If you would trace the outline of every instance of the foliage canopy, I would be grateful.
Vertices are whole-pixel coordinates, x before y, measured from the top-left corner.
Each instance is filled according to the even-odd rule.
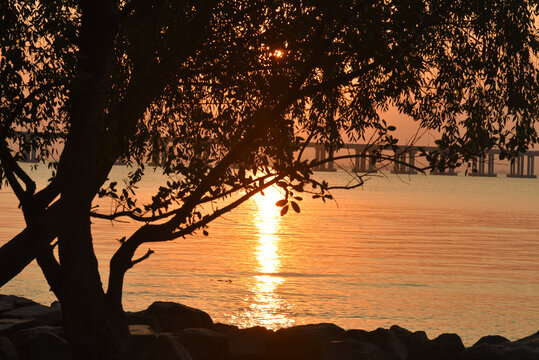
[[[91,298],[102,313],[108,307],[121,310],[121,288],[125,271],[144,258],[133,259],[135,251],[142,243],[169,240],[192,233],[275,183],[284,190],[283,212],[293,194],[309,191],[324,198],[331,185],[316,182],[311,176],[315,162],[301,158],[306,145],[317,141],[337,150],[346,142],[366,142],[391,148],[397,143],[381,113],[393,107],[416,120],[422,128],[439,130],[440,157],[429,154],[434,166],[453,166],[495,146],[509,159],[538,142],[534,124],[538,113],[539,35],[536,23],[538,4],[532,0],[452,0],[323,1],[301,0],[259,1],[246,0],[162,1],[5,1],[0,8],[0,181],[6,180],[20,200],[27,227],[16,239],[42,245],[30,247],[11,270],[3,269],[5,283],[35,256],[56,295],[62,301],[68,329],[75,347],[92,353],[79,337],[78,326],[75,299]],[[141,223],[140,230],[126,236],[112,261],[108,291],[101,289],[88,223],[91,216],[114,219],[127,216]],[[168,178],[149,203],[138,204],[135,188],[147,167],[147,159],[157,159]],[[34,148],[40,161],[48,163],[53,172],[49,183],[41,190],[18,164]],[[118,157],[133,168],[123,187],[106,181],[110,170]],[[98,213],[91,203],[97,197],[109,196],[119,205],[113,214]],[[200,205],[232,196],[232,201],[210,213],[200,213]],[[52,253],[51,242],[58,237],[59,260]],[[357,174],[351,188],[361,183],[363,174]],[[13,256],[4,245],[0,256]],[[76,283],[79,295],[67,288]],[[384,160],[382,152],[374,153],[378,160]]]

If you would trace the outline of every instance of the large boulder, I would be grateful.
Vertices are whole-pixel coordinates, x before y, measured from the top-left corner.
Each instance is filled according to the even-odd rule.
[[[145,311],[145,315],[155,318],[162,330],[168,332],[179,332],[184,329],[189,328],[202,328],[211,329],[213,325],[213,321],[209,315],[203,311],[180,304],[172,302],[155,302]]]
[[[347,339],[342,341],[333,341],[323,346],[319,359],[322,360],[386,360],[384,351],[374,344],[358,341],[351,339]]]
[[[38,305],[38,303],[37,303],[32,300],[26,298],[13,295],[4,295],[0,294],[0,303],[2,303],[4,307],[10,308],[6,310],[10,310],[16,308],[23,307],[31,305]]]
[[[268,351],[270,347],[269,345],[273,338],[274,332],[263,327],[259,326],[255,327],[233,331],[229,330],[225,332],[228,339],[228,351],[232,359],[244,360],[249,359],[262,359]]]
[[[129,330],[135,354],[135,359],[145,359],[149,358],[149,354],[151,350],[154,346],[159,333],[153,329],[148,325],[129,325]]]
[[[482,344],[497,345],[510,342],[508,339],[502,336],[496,335],[488,335],[490,336],[485,336],[479,339],[473,346],[478,346]]]
[[[21,360],[73,360],[71,349],[67,341],[58,335],[56,334],[63,330],[44,326],[42,327],[27,329],[17,332],[16,336],[18,340],[15,344],[20,354]]]
[[[323,346],[331,341],[340,340],[346,331],[336,325],[327,323],[314,324],[294,326],[276,331],[269,346],[270,347],[269,358],[283,360],[288,359],[292,360],[311,359],[319,358]]]
[[[203,328],[189,328],[183,330],[176,334],[181,344],[185,346],[193,358],[195,360],[219,360],[228,358],[228,340],[227,336],[216,331]]]
[[[20,360],[18,353],[15,347],[9,339],[5,337],[0,337],[0,359],[5,360]]]
[[[147,325],[151,326],[155,330],[162,331],[160,326],[155,317],[147,315],[146,310],[142,310],[144,311],[132,312],[126,311],[125,313],[127,321],[129,325]]]
[[[538,333],[516,341],[515,342],[511,342],[504,338],[499,336],[491,336],[483,338],[471,347],[465,350],[461,355],[461,360],[535,360],[539,359],[539,331]]]
[[[419,331],[413,332],[399,326],[394,325],[390,327],[390,331],[396,335],[406,347],[409,359],[418,359],[423,348],[429,341],[428,337],[424,331]]]
[[[520,346],[524,346],[532,348],[539,349],[539,331],[534,334],[516,341],[514,343]]]
[[[316,342],[318,343],[327,342],[339,339],[345,334],[345,330],[334,324],[328,323],[316,324],[300,325],[282,329],[276,331],[275,335],[279,338],[286,338],[290,339],[303,340],[311,342]]]
[[[353,339],[362,342],[367,342],[376,345],[384,351],[387,360],[407,360],[408,356],[408,351],[406,345],[401,341],[397,335],[389,330],[380,328],[370,332],[368,332],[361,330],[350,330],[346,332],[345,337]]]
[[[61,321],[62,317],[62,313],[60,308],[56,306],[54,307],[50,307],[38,304],[34,304],[25,306],[6,311],[1,314],[3,318],[24,319],[35,319],[43,324],[52,325],[58,325]]]
[[[42,324],[38,320],[33,318],[27,319],[0,319],[0,336],[8,336],[12,333],[19,330],[36,326]]]
[[[157,336],[149,354],[148,360],[193,360],[193,359],[187,349],[174,337],[170,335],[162,334]]]
[[[454,360],[459,358],[464,350],[465,349],[460,338],[457,334],[443,334],[432,340],[421,344],[419,348],[414,350],[414,352],[410,354],[410,360],[430,360],[434,359],[439,360]]]
[[[0,316],[2,312],[3,312],[11,310],[14,308],[14,304],[13,302],[6,299],[2,299],[0,296]]]
[[[464,352],[460,354],[460,360],[535,360],[539,359],[539,352],[535,349],[520,346],[516,346],[509,344],[497,344],[499,345],[483,343],[466,349]]]

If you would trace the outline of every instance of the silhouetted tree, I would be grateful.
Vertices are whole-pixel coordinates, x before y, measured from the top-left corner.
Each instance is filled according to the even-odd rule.
[[[508,158],[538,141],[534,126],[538,105],[538,34],[534,22],[538,9],[535,0],[499,0],[275,1],[239,0],[20,1],[6,0],[0,6],[0,179],[7,182],[19,199],[27,228],[0,249],[1,285],[8,281],[35,258],[62,306],[66,333],[78,359],[125,359],[131,356],[129,334],[121,303],[124,272],[151,254],[135,259],[135,251],[145,243],[171,240],[203,230],[212,221],[271,185],[283,188],[282,214],[290,207],[297,209],[298,193],[308,191],[325,198],[330,185],[313,181],[311,169],[317,163],[300,158],[307,143],[317,141],[337,150],[345,141],[367,141],[371,134],[382,146],[393,147],[396,142],[380,113],[392,106],[417,120],[421,127],[440,130],[445,166],[466,159],[496,145]],[[108,289],[103,289],[93,248],[90,217],[113,219],[128,217],[142,224],[134,234],[126,234],[111,262]],[[157,158],[169,179],[146,205],[137,203],[135,189],[144,172],[146,160]],[[42,190],[17,163],[32,149],[37,149],[38,160],[49,163],[53,176]],[[118,158],[134,167],[122,188],[106,179]],[[97,197],[110,197],[119,204],[114,213],[101,213],[91,205]],[[201,204],[230,199],[210,212],[201,212]],[[51,244],[57,239],[58,260]],[[360,173],[350,187],[362,182]]]

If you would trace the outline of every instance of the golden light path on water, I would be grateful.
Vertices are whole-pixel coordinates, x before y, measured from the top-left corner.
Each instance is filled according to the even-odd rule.
[[[280,270],[281,264],[279,247],[281,240],[278,235],[280,227],[281,218],[275,203],[283,197],[277,189],[272,187],[267,189],[263,194],[256,195],[253,199],[255,203],[256,211],[254,221],[257,228],[258,244],[256,251],[258,275],[254,276],[255,281],[251,289],[252,295],[250,302],[248,314],[251,323],[269,328],[276,328],[289,326],[293,324],[294,320],[286,316],[286,310],[290,306],[278,294],[276,289],[286,280],[278,275]]]

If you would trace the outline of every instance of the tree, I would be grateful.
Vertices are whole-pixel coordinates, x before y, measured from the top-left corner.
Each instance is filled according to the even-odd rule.
[[[534,126],[538,111],[538,32],[534,22],[539,8],[533,0],[494,0],[489,2],[464,0],[322,1],[296,0],[268,1],[234,0],[26,1],[7,0],[0,8],[0,134],[0,179],[5,180],[18,197],[27,228],[0,249],[1,284],[7,282],[35,258],[62,307],[66,333],[78,359],[125,359],[131,356],[129,334],[120,299],[125,271],[151,255],[135,258],[135,251],[145,243],[174,240],[205,229],[212,221],[273,184],[281,188],[285,198],[278,203],[284,214],[290,206],[298,211],[299,193],[310,192],[325,199],[332,186],[316,182],[311,176],[316,162],[303,160],[302,153],[309,142],[321,142],[336,150],[346,141],[366,141],[372,134],[381,148],[394,148],[396,141],[380,112],[391,106],[416,119],[421,127],[440,130],[440,154],[428,154],[435,167],[454,165],[495,146],[509,159],[538,141]],[[126,216],[142,224],[134,234],[127,234],[111,260],[108,288],[103,290],[92,243],[91,216],[115,220]],[[148,158],[158,158],[169,181],[157,190],[150,204],[138,204],[135,191]],[[38,160],[49,163],[52,178],[44,188],[38,190],[30,175],[17,164],[30,149],[37,149]],[[133,168],[122,188],[106,178],[119,157]],[[111,197],[117,204],[115,213],[101,213],[91,206],[96,197]],[[211,212],[201,212],[201,205],[228,198],[228,202]],[[357,174],[350,188],[361,183],[363,174]],[[385,159],[382,152],[374,152],[377,161]],[[52,252],[57,243],[58,258]]]

